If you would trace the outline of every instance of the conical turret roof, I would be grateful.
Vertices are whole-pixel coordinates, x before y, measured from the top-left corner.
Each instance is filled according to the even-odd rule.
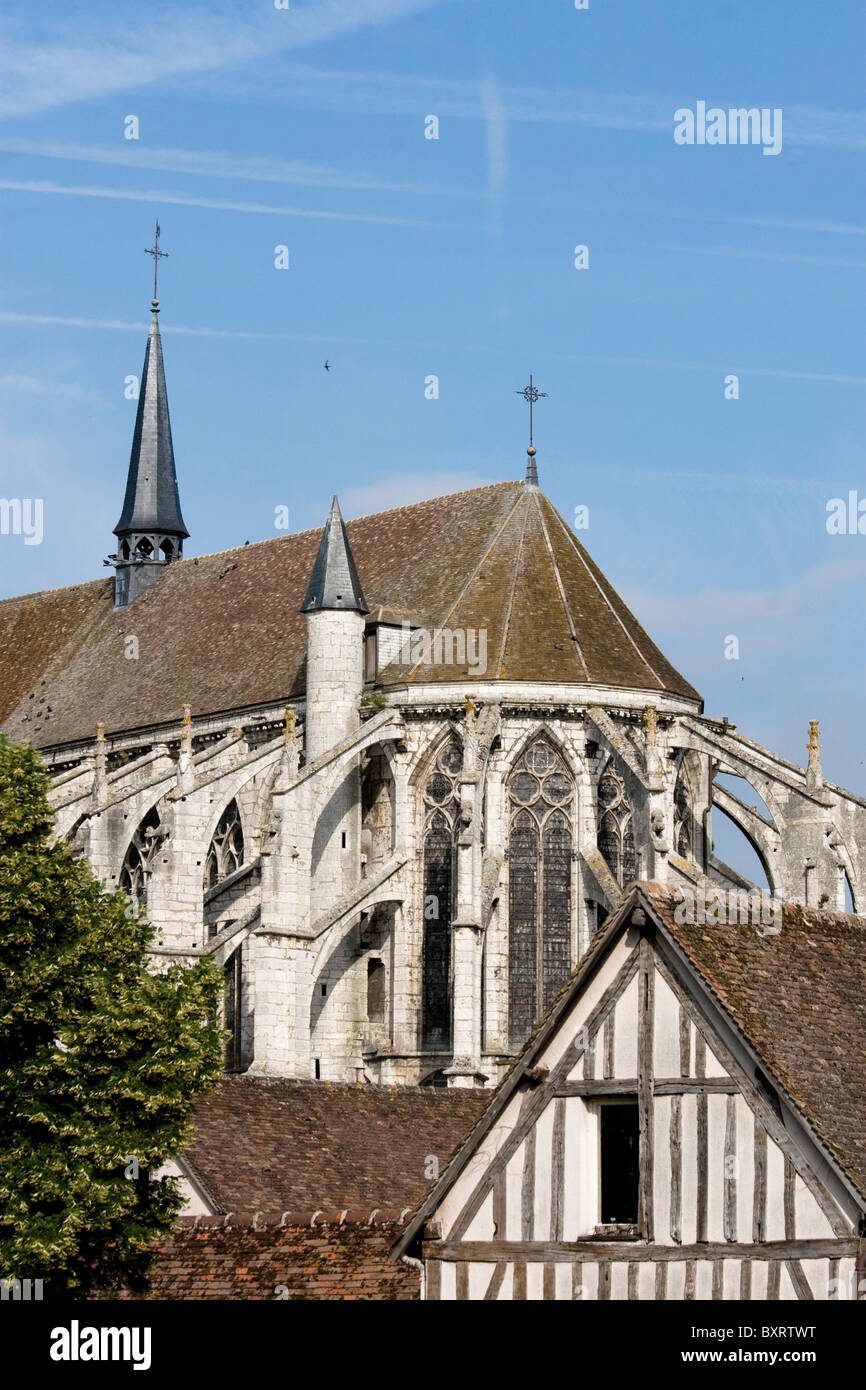
[[[129,533],[152,532],[184,538],[189,535],[182,518],[175,467],[158,318],[158,305],[155,299],[152,305],[152,319],[145,352],[125,497],[121,516],[113,532],[119,537]]]
[[[335,495],[317,553],[305,599],[301,607],[302,613],[331,609],[353,611],[366,614],[369,610],[365,601],[338,501]]]

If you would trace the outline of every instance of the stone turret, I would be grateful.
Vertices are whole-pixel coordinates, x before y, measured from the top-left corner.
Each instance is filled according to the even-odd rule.
[[[302,611],[306,615],[307,641],[305,740],[306,766],[317,761],[359,729],[364,676],[364,636],[366,605],[336,495],[319,546]],[[312,1074],[328,1080],[354,1076],[361,1063],[361,1037],[365,1014],[360,977],[354,967],[359,944],[357,927],[341,938],[318,976],[310,1004]],[[359,758],[351,758],[319,809],[312,845],[309,906],[311,930],[358,881],[360,874],[361,795]]]
[[[360,700],[364,681],[363,658],[364,618],[368,610],[361,587],[336,495],[322,537],[305,599],[301,608],[307,619],[306,730],[306,758],[312,762],[358,728]]]

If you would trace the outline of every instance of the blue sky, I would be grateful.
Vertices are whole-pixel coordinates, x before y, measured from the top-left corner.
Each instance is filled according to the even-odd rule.
[[[667,654],[704,694],[709,714],[727,715],[744,733],[802,764],[808,719],[821,718],[826,775],[866,795],[864,719],[866,535],[827,535],[827,500],[866,495],[864,457],[864,4],[848,0],[821,7],[805,1],[592,0],[586,12],[560,0],[300,0],[236,4],[12,3],[5,6],[3,96],[0,100],[2,496],[44,498],[44,543],[0,535],[0,595],[101,577],[121,504],[135,405],[124,397],[124,378],[140,371],[145,340],[154,218],[162,223],[161,318],[177,466],[192,555],[274,535],[274,508],[288,504],[294,530],[322,523],[333,490],[350,516],[524,472],[525,406],[515,393],[532,373],[549,395],[536,412],[541,484],[566,518],[588,505],[591,525],[580,537]],[[758,146],[677,146],[673,112],[699,103],[783,109],[783,150],[770,158]],[[289,246],[290,270],[274,269],[274,246]],[[726,374],[739,374],[740,399],[724,399]],[[589,269],[574,269],[575,245],[589,246]],[[439,117],[439,140],[424,139],[426,116]],[[439,376],[439,399],[425,400],[425,377]],[[139,118],[139,140],[124,139],[126,116]],[[727,636],[739,637],[739,660],[725,659]]]

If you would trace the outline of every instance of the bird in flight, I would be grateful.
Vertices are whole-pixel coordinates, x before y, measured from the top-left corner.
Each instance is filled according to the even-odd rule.
[[[326,371],[330,371],[330,367],[329,362],[330,361],[326,360],[324,366],[324,367]]]

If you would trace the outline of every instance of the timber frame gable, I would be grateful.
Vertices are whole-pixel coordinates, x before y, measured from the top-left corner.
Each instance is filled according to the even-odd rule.
[[[856,1165],[839,1161],[839,1146],[825,1143],[804,1106],[746,1035],[673,924],[669,894],[655,884],[638,884],[627,893],[500,1086],[486,1111],[413,1217],[392,1253],[422,1258],[425,1296],[432,1299],[815,1299],[859,1297],[864,1273],[866,1189]],[[604,1185],[623,1181],[615,1144],[631,1123],[635,1131],[634,1210],[606,1211]],[[623,1106],[607,1130],[601,1115]]]

